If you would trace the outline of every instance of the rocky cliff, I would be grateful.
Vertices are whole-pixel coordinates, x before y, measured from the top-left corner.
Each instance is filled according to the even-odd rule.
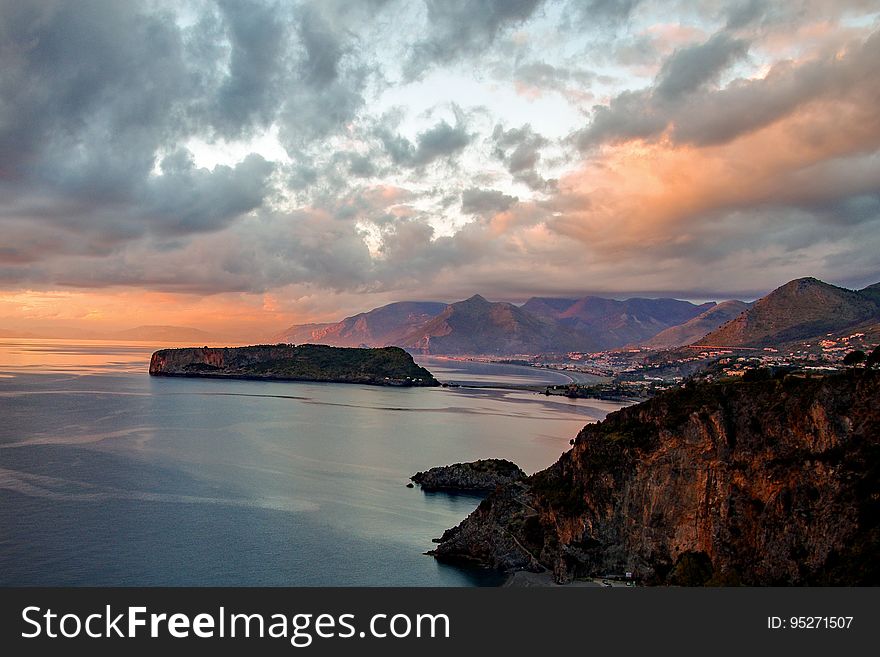
[[[549,568],[560,583],[578,576],[630,572],[644,583],[784,585],[815,584],[880,584],[880,372],[859,370],[824,377],[690,385],[609,415],[603,422],[586,426],[575,439],[573,448],[546,470],[496,491],[456,528],[446,531],[434,553],[439,559],[471,562],[504,570]]]
[[[404,386],[434,386],[439,385],[429,371],[417,365],[405,350],[395,347],[373,349],[332,347],[321,345],[290,345],[281,344],[242,347],[165,349],[155,352],[151,358],[149,374],[155,376],[221,377],[234,378],[314,381]]]

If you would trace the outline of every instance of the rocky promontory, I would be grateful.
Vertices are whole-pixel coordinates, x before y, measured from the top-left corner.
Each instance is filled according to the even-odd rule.
[[[502,459],[485,459],[467,463],[458,463],[446,466],[435,467],[423,472],[418,472],[410,478],[414,483],[419,484],[423,491],[491,492],[495,490],[498,486],[524,480],[526,475],[518,466],[510,461]]]
[[[604,421],[584,427],[569,450],[550,468],[496,490],[461,524],[445,533],[433,554],[445,561],[462,561],[502,570],[551,570],[556,582],[565,583],[576,577],[627,573],[646,584],[849,585],[880,585],[880,371],[856,370],[822,377],[785,377],[771,380],[691,384],[611,414]]]
[[[398,347],[371,348],[346,348],[307,344],[301,345],[279,344],[240,347],[163,349],[154,353],[151,358],[149,373],[154,376],[172,376],[351,383],[397,386],[435,386],[440,385],[430,372],[416,364],[410,354]]]

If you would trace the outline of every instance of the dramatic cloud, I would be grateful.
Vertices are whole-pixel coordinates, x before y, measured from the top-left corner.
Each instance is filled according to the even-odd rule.
[[[497,190],[487,190],[472,188],[462,191],[462,212],[469,214],[484,215],[492,215],[506,210],[519,199],[515,197],[507,195]]]
[[[700,89],[696,87],[717,75],[744,46],[739,42],[731,42],[723,35],[714,37],[704,44],[675,53],[665,64],[656,87],[635,91],[626,91],[612,99],[608,105],[597,107],[591,124],[577,135],[578,144],[584,149],[606,142],[656,138],[667,132],[675,142],[705,145],[725,142],[779,120],[813,102],[828,100],[841,103],[870,101],[876,92],[878,84],[874,65],[880,55],[880,34],[875,33],[864,41],[851,43],[844,49],[822,54],[803,62],[784,61],[774,64],[763,77],[752,79],[736,79],[724,88]],[[692,62],[692,54],[708,49],[716,54]]]
[[[521,24],[532,15],[543,0],[426,0],[428,33],[425,38],[417,41],[412,45],[411,56],[406,69],[408,75],[412,77],[433,66],[450,62],[469,55],[478,54],[486,50],[504,29]]]
[[[44,322],[136,324],[155,313],[212,329],[228,322],[266,336],[294,321],[332,318],[398,299],[454,300],[478,292],[492,298],[522,299],[532,294],[672,294],[701,298],[756,295],[790,278],[809,274],[852,286],[880,280],[880,77],[876,2],[812,0],[705,0],[697,3],[623,0],[374,0],[354,3],[337,0],[194,0],[183,2],[43,1],[0,5],[0,328]]]
[[[495,146],[494,154],[506,165],[507,169],[514,179],[524,183],[533,190],[544,190],[551,182],[541,177],[537,170],[541,156],[540,149],[548,145],[548,140],[533,131],[530,125],[526,124],[520,128],[512,128],[506,131],[498,124],[492,132],[492,140]]]
[[[655,93],[667,100],[673,100],[683,95],[696,90],[706,83],[717,80],[718,76],[736,59],[746,54],[748,46],[745,41],[732,38],[725,33],[718,33],[702,44],[677,50],[662,66]]]
[[[393,163],[408,167],[421,167],[443,157],[448,157],[460,152],[468,145],[473,137],[467,131],[463,120],[459,119],[454,127],[443,119],[432,127],[417,135],[416,144],[384,127],[378,128],[377,133]]]

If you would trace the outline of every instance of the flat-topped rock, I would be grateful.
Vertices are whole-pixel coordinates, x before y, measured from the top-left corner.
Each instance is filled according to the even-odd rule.
[[[302,345],[279,344],[240,347],[163,349],[152,354],[149,371],[152,376],[172,376],[352,383],[395,386],[439,386],[438,382],[428,370],[416,364],[410,354],[398,347],[371,348],[346,348],[307,344]]]

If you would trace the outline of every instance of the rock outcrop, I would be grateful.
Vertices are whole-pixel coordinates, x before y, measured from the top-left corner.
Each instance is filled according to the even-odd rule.
[[[458,463],[447,466],[435,467],[423,472],[418,472],[409,479],[418,484],[425,491],[437,491],[488,492],[494,491],[499,485],[503,485],[524,480],[527,476],[518,466],[510,461],[502,459],[485,459],[467,463]]]
[[[429,371],[417,365],[406,351],[397,347],[371,348],[345,348],[320,345],[298,345],[280,344],[242,347],[165,349],[155,352],[151,359],[149,373],[154,376],[212,377],[227,378],[308,381],[400,386],[435,386],[440,385]]]
[[[880,584],[880,372],[858,370],[815,378],[788,377],[766,381],[688,385],[609,415],[603,422],[585,426],[570,449],[551,468],[495,491],[461,524],[445,533],[433,554],[444,561],[465,561],[503,570],[552,570],[557,583],[579,576],[629,572],[648,584],[849,585]]]

